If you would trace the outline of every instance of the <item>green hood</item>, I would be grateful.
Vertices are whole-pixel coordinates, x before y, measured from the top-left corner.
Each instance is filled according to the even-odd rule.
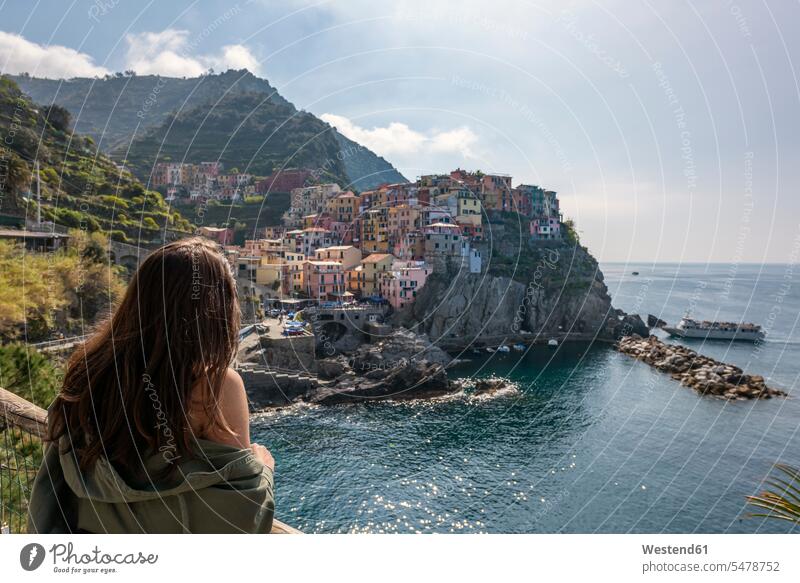
[[[89,472],[82,472],[72,451],[64,452],[64,443],[48,446],[42,465],[35,480],[29,506],[29,532],[46,533],[88,532],[97,533],[179,533],[183,532],[204,533],[236,532],[253,533],[268,533],[271,529],[274,511],[273,473],[253,456],[252,452],[205,440],[197,440],[195,457],[175,460],[177,469],[170,481],[139,483],[125,480],[105,458],[101,458]],[[169,462],[157,453],[142,460],[148,476],[158,476]]]

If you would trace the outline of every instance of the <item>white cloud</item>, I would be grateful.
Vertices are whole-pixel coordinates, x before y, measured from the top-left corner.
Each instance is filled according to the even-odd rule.
[[[193,77],[202,74],[210,68],[220,71],[230,69],[239,69],[246,68],[252,72],[257,73],[259,69],[258,61],[248,48],[241,44],[223,46],[218,54],[198,55],[193,54],[196,42],[190,39],[190,33],[185,30],[167,29],[160,32],[148,32],[129,34],[125,37],[128,44],[125,69],[132,69],[140,74],[158,74],[166,76]]]
[[[448,131],[434,134],[430,140],[429,147],[431,151],[444,153],[457,152],[466,157],[472,157],[473,155],[471,148],[477,141],[478,137],[470,128],[465,126]]]
[[[0,31],[0,72],[11,74],[27,72],[38,77],[57,78],[86,77],[101,76],[110,72],[103,67],[95,65],[92,57],[86,54],[67,47],[56,45],[44,46],[29,41],[19,35]]]
[[[431,131],[428,135],[412,129],[405,123],[393,122],[384,127],[365,128],[358,125],[346,117],[328,113],[320,115],[321,119],[333,126],[345,136],[365,146],[382,156],[397,154],[403,155],[427,152],[442,153],[458,153],[465,157],[472,157],[471,146],[477,142],[477,135],[469,128],[465,126],[447,131]]]

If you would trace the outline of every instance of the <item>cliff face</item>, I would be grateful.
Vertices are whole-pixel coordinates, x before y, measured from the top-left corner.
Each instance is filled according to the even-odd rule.
[[[573,242],[530,243],[524,236],[514,236],[493,225],[494,238],[484,251],[484,274],[469,274],[452,266],[433,275],[419,293],[416,302],[404,311],[396,314],[396,319],[418,332],[427,334],[432,342],[448,349],[486,345],[495,346],[502,342],[527,341],[545,342],[551,338],[562,340],[610,340],[630,333],[647,334],[647,329],[639,316],[629,316],[613,308],[602,274],[596,261],[585,248]]]

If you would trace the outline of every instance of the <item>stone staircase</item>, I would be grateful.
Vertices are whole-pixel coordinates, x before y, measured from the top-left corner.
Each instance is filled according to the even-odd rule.
[[[304,397],[329,382],[321,380],[318,376],[305,371],[289,370],[248,363],[239,363],[235,367],[243,380],[250,404],[252,409],[258,409],[288,405]]]

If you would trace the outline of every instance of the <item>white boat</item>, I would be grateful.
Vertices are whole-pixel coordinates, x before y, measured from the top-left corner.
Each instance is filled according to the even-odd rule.
[[[683,338],[693,338],[717,340],[747,341],[754,342],[761,340],[766,336],[760,325],[749,323],[720,322],[700,321],[685,316],[675,327],[663,326],[662,329],[673,336]]]
[[[524,351],[526,348],[527,347],[523,344],[514,344],[513,347],[514,350],[519,351]]]
[[[548,340],[547,345],[550,347],[556,347],[558,346],[558,342],[556,339],[552,338]]]
[[[490,353],[494,353],[495,351],[495,349],[487,346],[486,351]]]
[[[497,347],[497,351],[500,352],[506,353],[510,352],[510,347],[505,345],[504,345]]]

